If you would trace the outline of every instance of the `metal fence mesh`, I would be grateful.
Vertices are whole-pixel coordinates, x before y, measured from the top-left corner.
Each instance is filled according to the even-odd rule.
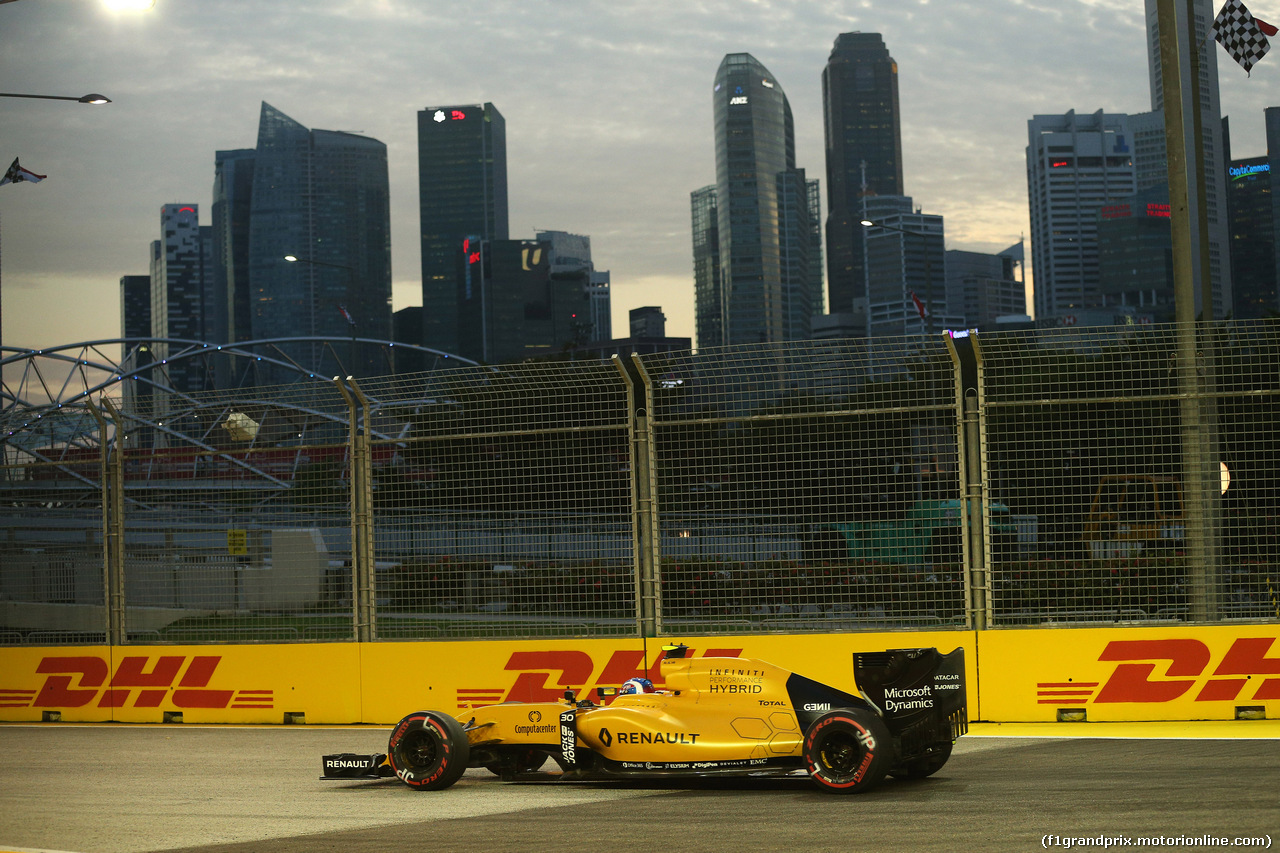
[[[761,345],[598,361],[553,361],[192,395],[125,392],[98,405],[5,412],[0,466],[0,643],[165,643],[633,635],[639,632],[827,631],[1280,619],[1280,323],[1261,321],[1196,327],[1157,326]]]
[[[1188,618],[1199,599],[1208,618],[1276,618],[1277,513],[1280,473],[1276,427],[1280,357],[1276,324],[1217,325],[1198,336],[1194,372],[1198,396],[1191,396],[1178,368],[1178,340],[1176,327],[1127,327],[1115,330],[983,337],[983,410],[988,491],[1035,526],[1013,558],[997,567],[992,588],[996,624],[1037,624],[1047,621],[1133,621]],[[1192,536],[1203,538],[1207,557],[1196,559],[1187,543]],[[1197,490],[1194,472],[1207,465],[1207,487]],[[1196,569],[1211,561],[1210,575],[1198,581]]]
[[[377,404],[385,436],[372,442],[378,597],[378,635],[384,637],[589,635],[636,631],[626,393],[619,370],[609,361],[539,363],[465,369],[432,378],[409,396],[415,404],[405,405],[405,396],[371,383],[363,391],[372,400],[397,400]]]
[[[965,617],[958,537],[950,536],[959,495],[955,385],[951,360],[942,340],[907,339],[794,344],[784,347],[739,348],[645,359],[654,384],[664,622],[688,630],[819,630],[957,624]]]

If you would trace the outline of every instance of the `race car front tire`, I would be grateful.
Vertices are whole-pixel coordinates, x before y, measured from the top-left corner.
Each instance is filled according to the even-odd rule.
[[[857,793],[871,788],[883,779],[894,763],[894,743],[886,725],[876,713],[868,709],[850,708],[829,712],[810,724],[804,739],[803,756],[811,779],[824,791],[834,793]]]
[[[433,711],[419,711],[405,717],[397,724],[390,737],[388,747],[388,758],[395,775],[408,785],[419,790],[441,790],[454,784],[467,769],[470,753],[469,743],[461,724],[451,716]]]

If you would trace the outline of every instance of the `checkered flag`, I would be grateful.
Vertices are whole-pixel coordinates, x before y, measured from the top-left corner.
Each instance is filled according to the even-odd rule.
[[[1277,35],[1277,28],[1255,18],[1241,0],[1227,0],[1214,21],[1214,37],[1232,57],[1240,65],[1249,73],[1253,65],[1267,53],[1270,47],[1267,35]]]

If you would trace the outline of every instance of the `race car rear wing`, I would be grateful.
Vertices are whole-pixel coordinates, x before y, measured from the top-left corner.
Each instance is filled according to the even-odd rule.
[[[945,655],[932,647],[855,653],[853,664],[855,681],[865,696],[881,713],[891,732],[903,740],[906,751],[910,751],[910,740],[921,739],[927,741],[953,740],[967,732],[967,696],[965,680],[964,649],[958,648]]]

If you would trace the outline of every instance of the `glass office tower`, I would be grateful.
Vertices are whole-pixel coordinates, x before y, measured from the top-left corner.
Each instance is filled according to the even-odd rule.
[[[254,165],[256,156],[255,148],[216,151],[212,211],[214,250],[213,262],[214,290],[218,295],[218,343],[249,340],[251,332],[251,308],[249,277],[249,233]]]
[[[313,335],[344,339],[345,345],[298,344],[282,348],[303,367],[328,377],[344,372],[363,376],[381,368],[372,348],[362,353],[354,338],[391,339],[391,280],[388,172],[385,143],[342,131],[310,130],[263,102],[252,184],[249,261],[252,336],[255,340]],[[259,383],[286,381],[292,374],[267,371],[259,376]],[[301,259],[290,264],[285,256]]]
[[[853,311],[854,299],[866,294],[862,199],[869,195],[904,196],[897,66],[878,33],[845,33],[838,36],[822,75],[828,211],[826,226],[829,309],[833,314]]]
[[[464,239],[501,240],[508,239],[508,212],[505,119],[492,103],[426,108],[418,113],[418,138],[423,317],[423,345],[450,353],[460,353],[463,347],[458,337],[458,248]]]
[[[717,177],[715,188],[720,271],[721,339],[726,345],[802,339],[809,337],[812,306],[810,263],[812,249],[808,184],[802,170],[795,167],[794,124],[790,106],[780,85],[758,60],[746,53],[726,55],[717,72],[713,97]],[[702,329],[713,325],[698,319],[700,347],[714,342],[701,340]]]
[[[723,320],[725,307],[722,301],[720,258],[718,231],[718,205],[715,185],[710,185],[691,192],[691,206],[696,336],[697,345],[701,348],[724,345]]]

